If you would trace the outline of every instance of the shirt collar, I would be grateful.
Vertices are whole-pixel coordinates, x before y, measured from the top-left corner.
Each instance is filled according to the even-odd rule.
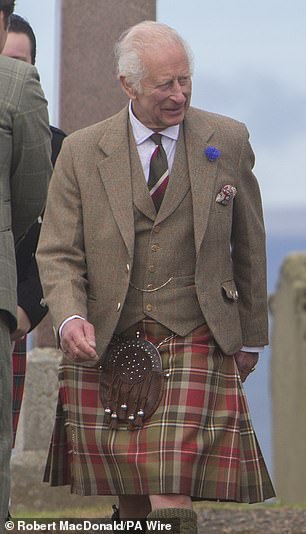
[[[132,128],[136,144],[139,145],[146,141],[154,133],[154,131],[148,128],[142,123],[138,120],[134,114],[132,108],[132,104],[130,100],[129,109],[129,118]],[[177,141],[179,136],[179,132],[180,124],[168,127],[162,131],[162,135],[168,137],[173,140]]]

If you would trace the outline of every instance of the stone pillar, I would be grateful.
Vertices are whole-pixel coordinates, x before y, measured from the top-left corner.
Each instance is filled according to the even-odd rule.
[[[156,0],[63,0],[61,16],[61,57],[60,80],[60,123],[63,130],[67,133],[107,118],[121,109],[127,101],[116,78],[113,57],[113,47],[120,34],[129,27],[145,19],[156,20]]]
[[[16,439],[15,448],[17,452],[22,451],[47,450],[49,445],[53,427],[58,394],[58,367],[61,356],[61,352],[54,349],[42,348],[37,348],[28,352],[24,395]]]
[[[306,456],[305,452],[306,434],[306,282],[306,254],[299,253],[288,256],[285,260],[281,270],[279,283],[276,293],[271,297],[270,306],[273,317],[272,338],[271,373],[273,426],[273,450],[276,492],[281,501],[288,503],[301,503],[306,501]]]
[[[29,348],[41,347],[42,348],[47,347],[51,347],[55,348],[56,344],[55,336],[53,330],[52,326],[52,322],[50,313],[48,313],[35,329],[31,333],[28,337],[27,343]]]

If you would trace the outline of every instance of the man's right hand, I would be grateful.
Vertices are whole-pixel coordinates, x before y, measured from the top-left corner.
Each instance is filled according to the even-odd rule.
[[[74,318],[65,323],[62,329],[61,336],[61,347],[66,356],[73,361],[77,362],[92,361],[98,361],[98,356],[95,349],[96,349],[95,333],[93,325],[87,321],[79,318]]]

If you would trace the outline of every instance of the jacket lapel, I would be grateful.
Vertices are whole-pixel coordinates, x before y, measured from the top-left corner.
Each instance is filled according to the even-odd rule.
[[[130,164],[128,130],[128,115],[126,106],[110,123],[110,126],[104,133],[99,143],[99,146],[104,154],[98,163],[98,167],[102,181],[106,191],[113,214],[131,258],[133,257],[134,241],[134,222]]]
[[[173,167],[170,174],[169,181],[162,203],[156,218],[156,224],[159,224],[173,213],[181,202],[190,188],[190,182],[188,176],[188,167],[186,159],[186,152],[184,144],[184,135],[183,128],[180,128],[180,132],[177,144]]]
[[[209,161],[205,154],[205,150],[209,144],[210,139],[215,132],[208,122],[203,126],[203,120],[198,121],[198,115],[196,111],[192,109],[187,113],[184,124],[186,149],[193,203],[194,229],[196,252],[198,253],[203,240],[207,225],[218,168],[218,160],[213,161]]]

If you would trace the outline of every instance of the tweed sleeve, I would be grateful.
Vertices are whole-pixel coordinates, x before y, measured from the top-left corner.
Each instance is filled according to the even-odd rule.
[[[239,310],[244,346],[262,346],[268,343],[267,281],[266,276],[266,243],[261,196],[258,182],[253,172],[255,157],[248,138],[248,132],[244,130],[238,167],[237,193],[234,203],[232,234],[232,252],[234,276],[239,295]]]
[[[12,102],[17,102],[12,121],[12,157],[10,186],[11,191],[12,228],[15,242],[19,240],[43,210],[46,198],[49,179],[52,171],[51,158],[51,136],[48,118],[47,103],[40,85],[36,68],[27,65],[27,69],[18,65],[16,73],[16,83],[14,87],[16,94],[12,98]]]
[[[70,148],[68,136],[63,145],[55,166],[49,189],[47,203],[42,225],[36,256],[45,299],[49,307],[53,319],[53,323],[57,332],[59,327],[66,318],[75,314],[87,318],[87,271],[84,245],[82,209],[80,192],[74,168],[74,162]]]

